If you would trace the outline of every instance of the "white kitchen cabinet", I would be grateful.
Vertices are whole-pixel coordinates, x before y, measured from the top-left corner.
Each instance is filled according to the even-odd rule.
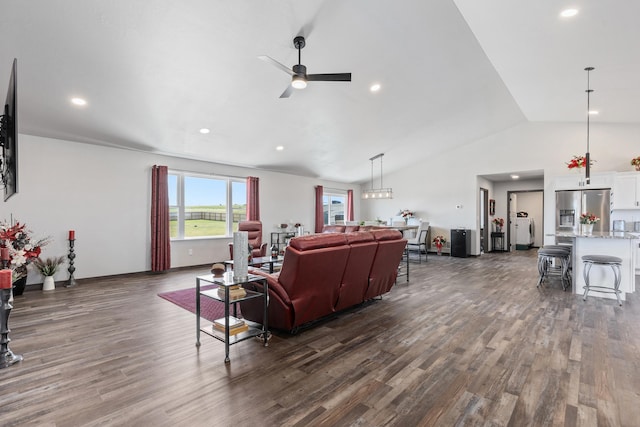
[[[590,180],[590,184],[586,184],[585,179],[585,173],[583,168],[580,171],[576,171],[569,175],[559,176],[555,178],[555,190],[577,190],[592,189],[611,188],[613,187],[616,174],[613,172],[609,172],[591,173]]]
[[[616,174],[614,183],[613,198],[613,209],[640,209],[640,174],[637,172],[624,172]]]

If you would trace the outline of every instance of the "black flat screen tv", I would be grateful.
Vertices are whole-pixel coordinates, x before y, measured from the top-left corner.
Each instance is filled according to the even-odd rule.
[[[2,161],[0,170],[4,189],[4,200],[5,202],[12,196],[18,192],[18,139],[17,98],[17,59],[14,59],[3,113],[1,123],[0,142],[2,146]]]

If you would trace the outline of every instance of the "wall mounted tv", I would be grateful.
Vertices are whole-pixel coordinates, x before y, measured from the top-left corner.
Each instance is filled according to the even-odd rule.
[[[17,142],[18,137],[17,102],[17,59],[14,59],[3,113],[1,117],[0,140],[0,144],[2,147],[2,156],[0,159],[0,174],[4,191],[4,198],[5,202],[13,195],[18,192],[18,160],[17,151],[18,147]]]

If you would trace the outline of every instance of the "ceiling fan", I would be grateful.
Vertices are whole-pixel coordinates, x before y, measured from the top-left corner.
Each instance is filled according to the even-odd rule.
[[[258,57],[284,71],[292,76],[292,81],[291,83],[280,96],[280,98],[287,98],[290,96],[294,89],[304,89],[309,81],[351,81],[351,73],[310,74],[307,74],[306,66],[301,64],[301,49],[305,47],[306,44],[304,36],[296,36],[293,41],[294,46],[298,51],[298,64],[295,65],[290,69],[284,65],[270,57],[265,55]]]

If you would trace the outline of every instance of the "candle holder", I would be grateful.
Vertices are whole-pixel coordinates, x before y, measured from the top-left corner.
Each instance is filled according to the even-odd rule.
[[[9,336],[8,337],[10,330],[8,326],[8,319],[12,308],[11,301],[12,291],[11,287],[6,289],[0,289],[0,365],[0,369],[6,368],[14,364],[23,360],[23,356],[13,354],[8,345],[10,341]]]
[[[69,265],[68,270],[69,274],[69,278],[68,283],[64,287],[71,287],[76,286],[76,281],[74,277],[75,268],[74,265],[74,260],[76,256],[74,249],[74,245],[75,239],[69,239],[69,255],[68,253]]]

